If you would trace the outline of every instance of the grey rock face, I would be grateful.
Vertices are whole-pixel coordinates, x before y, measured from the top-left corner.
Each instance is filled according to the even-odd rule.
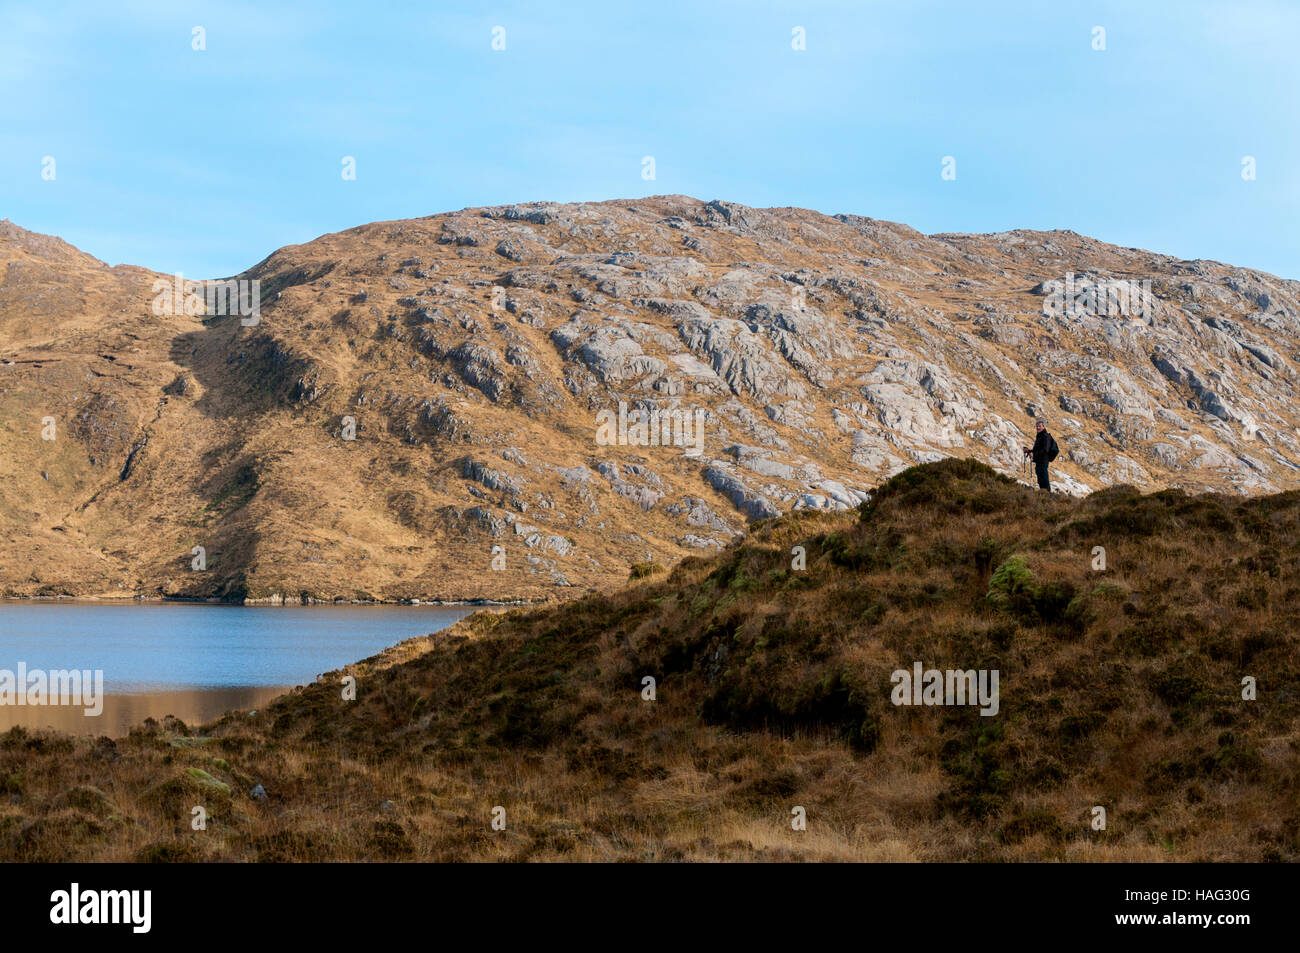
[[[650,511],[662,498],[662,492],[654,487],[663,486],[657,475],[643,467],[634,464],[626,466],[626,473],[639,481],[633,482],[624,478],[617,463],[605,462],[598,465],[597,470],[610,484],[615,493],[634,502],[643,510]]]
[[[481,484],[489,489],[518,495],[522,490],[522,481],[518,478],[512,477],[500,471],[493,469],[481,462],[467,459],[464,463],[462,471],[465,478]]]
[[[696,497],[687,497],[682,501],[665,507],[666,514],[684,519],[689,525],[710,529],[733,536],[737,531],[725,520],[716,514],[703,499]]]
[[[700,354],[735,394],[766,399],[778,396],[800,398],[807,397],[808,388],[805,383],[794,378],[777,363],[777,358],[766,346],[761,338],[737,319],[688,319],[678,323],[679,334],[688,348]]]
[[[681,545],[704,549],[720,549],[725,545],[722,541],[712,537],[703,537],[696,534],[687,534],[678,541]]]
[[[657,448],[610,454],[608,467],[582,455],[602,480],[567,474],[575,461],[540,458],[543,472],[558,475],[562,489],[547,498],[528,488],[534,513],[568,504],[587,516],[624,502],[680,520],[698,539],[724,539],[735,513],[754,519],[793,509],[833,509],[855,505],[860,491],[917,462],[970,455],[1023,480],[1021,447],[1033,441],[1033,418],[1044,417],[1064,450],[1053,479],[1070,493],[1126,480],[1148,488],[1171,481],[1250,489],[1300,471],[1294,354],[1300,354],[1300,285],[1242,269],[1103,245],[1065,231],[926,236],[897,223],[668,196],[622,203],[528,204],[451,215],[441,227],[442,254],[417,254],[412,269],[448,276],[446,255],[481,266],[482,277],[459,286],[447,278],[422,290],[403,269],[405,319],[382,331],[448,365],[465,394],[506,408],[513,401],[539,419],[575,406],[591,414],[619,405],[701,406],[707,414],[707,455],[690,461],[665,460]],[[476,439],[473,412],[444,401],[435,412],[440,439]],[[722,527],[695,523],[677,502],[701,476]],[[494,286],[504,287],[510,334],[480,305]],[[1075,283],[1074,309],[1052,311],[1043,297],[1061,290],[1068,271]],[[375,301],[373,321],[384,328],[390,299]],[[1153,293],[1137,310],[1136,287],[1145,280]],[[370,276],[365,286],[383,290],[386,277]]]
[[[794,480],[796,476],[795,468],[789,465],[773,459],[767,455],[763,448],[739,445],[727,448],[725,452],[735,457],[740,465],[762,476],[773,477],[784,480]]]
[[[763,519],[777,516],[781,512],[772,501],[754,490],[738,477],[716,466],[710,466],[704,472],[704,478],[708,484],[731,501],[738,510],[753,519]]]
[[[1160,349],[1153,354],[1152,361],[1156,368],[1177,386],[1186,387],[1194,395],[1196,405],[1202,410],[1226,421],[1237,423],[1246,421],[1241,414],[1229,406],[1213,387],[1211,382],[1186,363],[1186,359],[1171,351]]]
[[[503,373],[504,361],[499,353],[490,347],[481,344],[466,342],[449,353],[448,357],[459,371],[464,380],[484,393],[490,399],[497,402],[507,388]]]

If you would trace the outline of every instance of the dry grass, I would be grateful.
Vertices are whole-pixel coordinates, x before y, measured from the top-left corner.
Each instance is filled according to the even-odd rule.
[[[1079,503],[1028,490],[966,460],[909,469],[883,486],[860,516],[790,516],[760,525],[742,544],[711,559],[691,559],[622,591],[548,609],[481,614],[354,666],[359,700],[342,701],[336,672],[255,714],[234,713],[197,732],[175,722],[146,724],[115,744],[12,731],[0,740],[0,857],[18,860],[998,860],[1295,860],[1300,856],[1297,613],[1300,608],[1300,494],[1248,500],[1113,488]],[[997,668],[1001,674],[1001,713],[985,719],[973,708],[909,708],[890,705],[890,672],[918,661],[937,668]],[[987,597],[996,570],[1019,553],[1033,576],[995,606]],[[207,831],[190,830],[189,809],[199,803],[209,810]],[[231,787],[228,795],[188,777],[198,767]],[[789,570],[793,545],[807,548],[807,570]],[[1242,701],[1241,679],[1258,679],[1258,700]],[[1108,570],[1091,570],[1093,546],[1106,547]],[[640,698],[645,675],[657,678],[657,701]],[[791,809],[806,808],[807,831],[791,830]],[[1090,828],[1095,804],[1107,809],[1106,831]],[[506,830],[489,827],[495,806],[506,808]],[[265,802],[248,797],[255,782],[266,786]]]

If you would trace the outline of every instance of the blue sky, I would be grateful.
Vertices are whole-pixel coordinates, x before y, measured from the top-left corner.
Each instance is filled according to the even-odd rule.
[[[902,221],[925,232],[1060,228],[1187,258],[1211,258],[1300,279],[1300,4],[1292,0],[935,2],[908,0],[808,3],[719,2],[347,3],[0,3],[0,217],[64,238],[102,259],[206,278],[236,274],[278,248],[369,221],[414,217],[462,207],[534,200],[579,201],[678,193],[761,206],[790,205]],[[945,155],[956,158],[956,180],[940,178]],[[356,180],[341,177],[343,156],[356,159]],[[206,50],[192,50],[193,27],[205,28]],[[1244,156],[1255,157],[1256,180],[1241,177]],[[806,50],[791,49],[795,26],[805,28]],[[641,178],[646,155],[655,157],[655,181]],[[55,158],[55,179],[42,179],[44,157]],[[1105,28],[1105,51],[1092,49],[1096,26]],[[505,50],[491,48],[497,26],[505,28]]]

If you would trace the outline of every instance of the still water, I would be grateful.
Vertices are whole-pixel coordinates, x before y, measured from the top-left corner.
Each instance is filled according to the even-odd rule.
[[[370,656],[403,640],[442,629],[475,610],[468,607],[443,608],[422,606],[249,607],[205,604],[107,604],[0,602],[0,732],[14,725],[118,737],[147,717],[174,715],[191,725],[210,720],[233,708],[257,708],[288,688],[313,681],[320,674]],[[66,670],[103,671],[102,714],[86,716],[84,705],[21,704],[3,694],[7,677],[12,691],[21,666],[29,673]]]

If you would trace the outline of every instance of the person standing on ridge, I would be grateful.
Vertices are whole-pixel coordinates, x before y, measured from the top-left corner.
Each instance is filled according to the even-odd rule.
[[[1039,487],[1050,492],[1051,488],[1048,470],[1048,464],[1056,459],[1059,449],[1055,440],[1047,430],[1045,422],[1039,418],[1036,422],[1037,437],[1032,448],[1024,447],[1024,454],[1033,458]]]

